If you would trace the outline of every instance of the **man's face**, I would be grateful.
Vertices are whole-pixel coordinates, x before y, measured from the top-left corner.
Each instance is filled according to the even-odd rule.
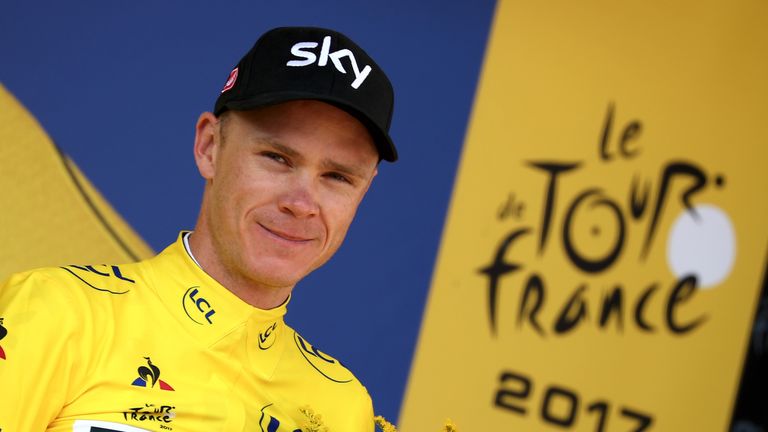
[[[378,154],[367,130],[359,121],[344,111],[325,103],[305,100],[285,103],[257,110],[229,112],[225,122],[218,122],[211,150],[211,170],[200,169],[208,181],[203,207],[203,216],[207,221],[217,263],[227,276],[248,284],[253,283],[266,287],[291,287],[310,272],[325,263],[341,245],[358,206],[376,173]]]

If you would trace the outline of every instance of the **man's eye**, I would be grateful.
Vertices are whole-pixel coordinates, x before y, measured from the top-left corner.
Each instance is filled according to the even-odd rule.
[[[328,177],[336,181],[351,184],[351,182],[349,178],[341,174],[333,172],[327,174],[327,178]]]
[[[288,162],[284,157],[279,154],[272,152],[263,152],[262,155],[279,163],[283,164],[287,164]]]

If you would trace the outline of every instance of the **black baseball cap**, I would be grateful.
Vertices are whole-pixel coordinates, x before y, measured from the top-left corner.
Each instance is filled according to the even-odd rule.
[[[347,111],[367,127],[378,150],[381,159],[393,162],[398,158],[396,149],[388,133],[393,113],[394,95],[391,83],[381,68],[354,42],[339,32],[318,27],[280,27],[269,31],[261,36],[231,72],[215,104],[214,113],[217,117],[227,110],[247,110],[294,100],[309,99],[322,101]]]

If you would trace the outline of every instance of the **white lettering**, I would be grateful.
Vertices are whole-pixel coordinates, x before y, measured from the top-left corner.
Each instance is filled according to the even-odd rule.
[[[367,65],[363,68],[362,72],[360,71],[353,54],[349,49],[343,49],[330,54],[329,55],[336,69],[343,73],[347,73],[340,62],[341,57],[348,56],[349,58],[355,75],[355,79],[351,85],[356,89],[361,85],[371,71],[371,67]]]
[[[356,79],[352,82],[351,86],[356,89],[361,85],[370,73],[372,69],[370,65],[366,65],[360,73],[358,70],[356,64],[353,64],[354,69],[356,77]]]
[[[324,37],[319,60],[318,62],[318,66],[326,66],[327,62],[329,56],[331,37],[329,36]]]
[[[286,66],[299,67],[306,66],[311,64],[316,61],[316,55],[309,51],[303,51],[302,48],[315,48],[318,44],[315,42],[301,42],[294,45],[291,49],[291,53],[297,57],[303,58],[306,60],[291,60],[287,62]]]
[[[355,61],[352,52],[347,49],[343,49],[335,52],[329,55],[333,63],[337,70],[341,72],[346,74],[346,71],[340,61],[340,58],[344,56],[349,56],[354,65]]]
[[[310,65],[317,61],[318,66],[323,67],[327,65],[329,57],[337,71],[346,74],[347,72],[341,62],[342,57],[348,57],[355,77],[351,85],[354,89],[358,89],[365,80],[372,70],[371,65],[366,65],[361,71],[352,52],[347,49],[343,49],[330,53],[331,36],[324,36],[322,43],[319,59],[313,52],[305,50],[316,48],[319,44],[316,42],[300,42],[295,44],[291,49],[291,54],[304,60],[289,60],[285,65],[295,67],[301,67]]]

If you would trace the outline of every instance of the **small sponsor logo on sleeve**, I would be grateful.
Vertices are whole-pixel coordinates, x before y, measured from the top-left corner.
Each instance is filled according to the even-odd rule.
[[[353,381],[354,377],[350,371],[337,360],[324,353],[310,344],[295,332],[295,339],[296,345],[300,352],[310,365],[322,375],[329,380],[339,383],[345,383]]]
[[[0,342],[8,333],[7,329],[3,326],[3,322],[4,318],[0,317]],[[4,350],[3,349],[2,345],[0,345],[0,359],[5,360],[6,358],[6,354]],[[2,432],[2,430],[0,427],[0,432]]]
[[[61,268],[88,286],[95,290],[112,294],[119,295],[129,292],[133,285],[135,285],[135,280],[123,274],[119,266],[113,265],[100,265],[96,266],[92,265],[87,265],[83,266],[77,265],[71,265]]]

